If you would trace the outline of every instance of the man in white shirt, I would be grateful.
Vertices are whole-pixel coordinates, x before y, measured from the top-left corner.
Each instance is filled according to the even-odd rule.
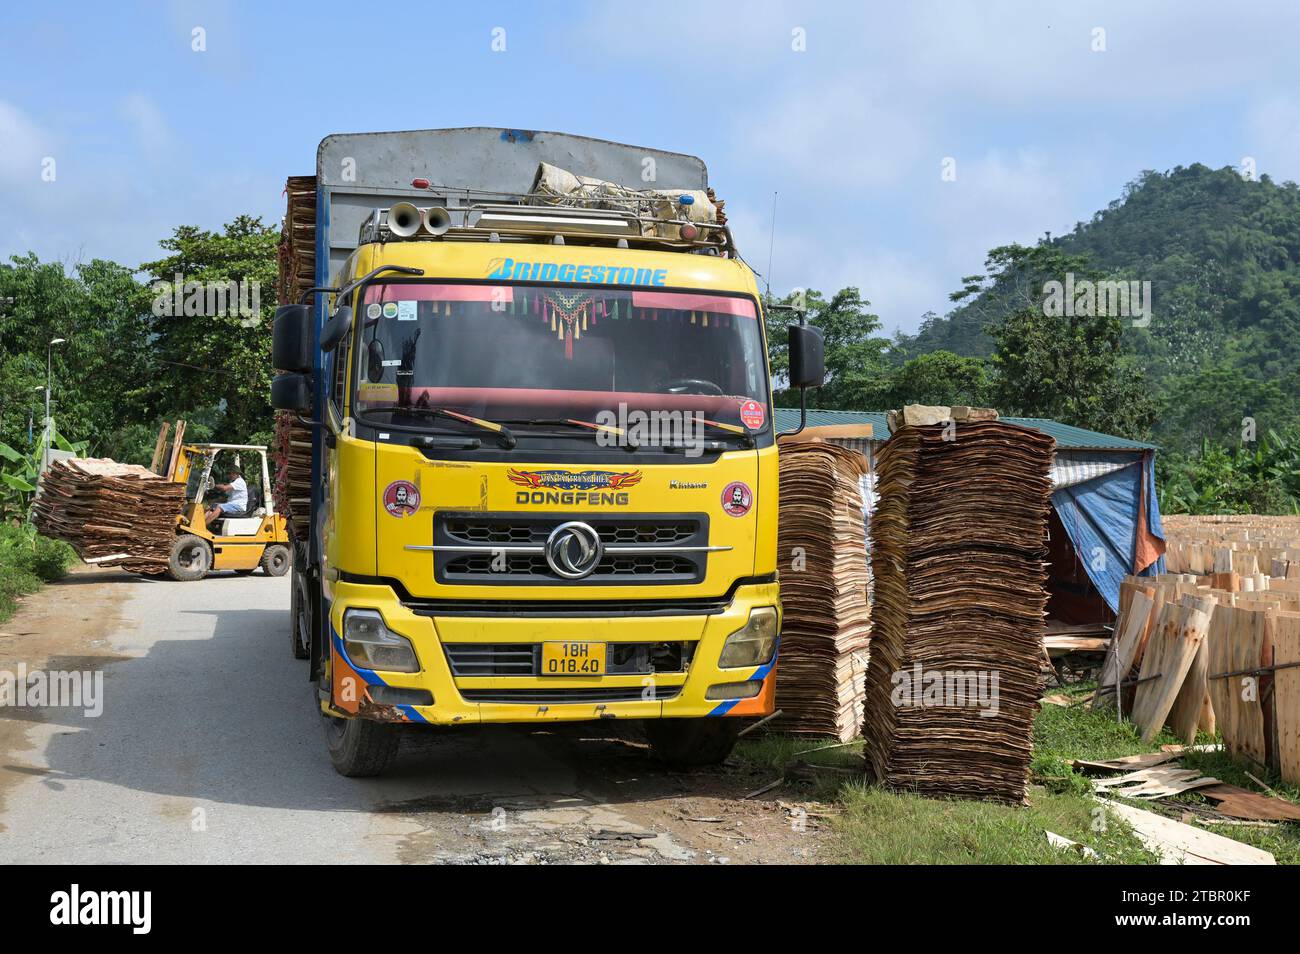
[[[208,508],[205,514],[206,523],[210,525],[217,516],[234,513],[243,513],[247,508],[248,496],[247,485],[234,466],[229,466],[225,472],[229,482],[216,484],[216,488],[226,493],[227,497],[226,501],[214,507]]]

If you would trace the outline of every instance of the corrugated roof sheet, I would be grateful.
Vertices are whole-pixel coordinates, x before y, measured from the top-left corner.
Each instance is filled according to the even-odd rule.
[[[1050,419],[1007,417],[1003,420],[1035,429],[1051,435],[1061,448],[1108,450],[1133,450],[1156,449],[1157,445],[1122,438],[1064,424]],[[883,441],[889,434],[886,413],[882,411],[850,411],[814,409],[808,410],[808,426],[855,424],[870,424],[873,428],[873,439]],[[791,430],[799,425],[799,412],[797,408],[776,408],[775,419],[778,431]]]

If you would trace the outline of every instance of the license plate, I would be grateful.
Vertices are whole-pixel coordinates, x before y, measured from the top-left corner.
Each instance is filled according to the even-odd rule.
[[[541,658],[541,676],[599,676],[605,674],[606,654],[606,644],[597,642],[543,642]]]

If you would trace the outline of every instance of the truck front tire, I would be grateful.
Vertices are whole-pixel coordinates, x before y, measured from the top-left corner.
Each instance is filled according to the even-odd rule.
[[[396,725],[377,722],[362,718],[345,719],[324,715],[326,741],[332,763],[336,771],[343,776],[355,778],[379,776],[396,754],[400,740]]]
[[[707,718],[647,720],[644,724],[645,733],[654,753],[670,766],[682,768],[710,766],[720,764],[731,753],[741,727],[739,720],[730,718]]]

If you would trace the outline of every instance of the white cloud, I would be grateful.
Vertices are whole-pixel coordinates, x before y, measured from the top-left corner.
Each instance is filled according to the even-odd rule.
[[[135,91],[124,98],[121,105],[121,113],[134,129],[138,143],[147,158],[154,162],[168,160],[176,144],[168,122],[163,113],[150,97]]]
[[[20,188],[41,183],[41,160],[54,151],[54,139],[47,131],[40,129],[23,111],[0,99],[0,143],[4,144],[0,151],[0,177],[8,187]]]

